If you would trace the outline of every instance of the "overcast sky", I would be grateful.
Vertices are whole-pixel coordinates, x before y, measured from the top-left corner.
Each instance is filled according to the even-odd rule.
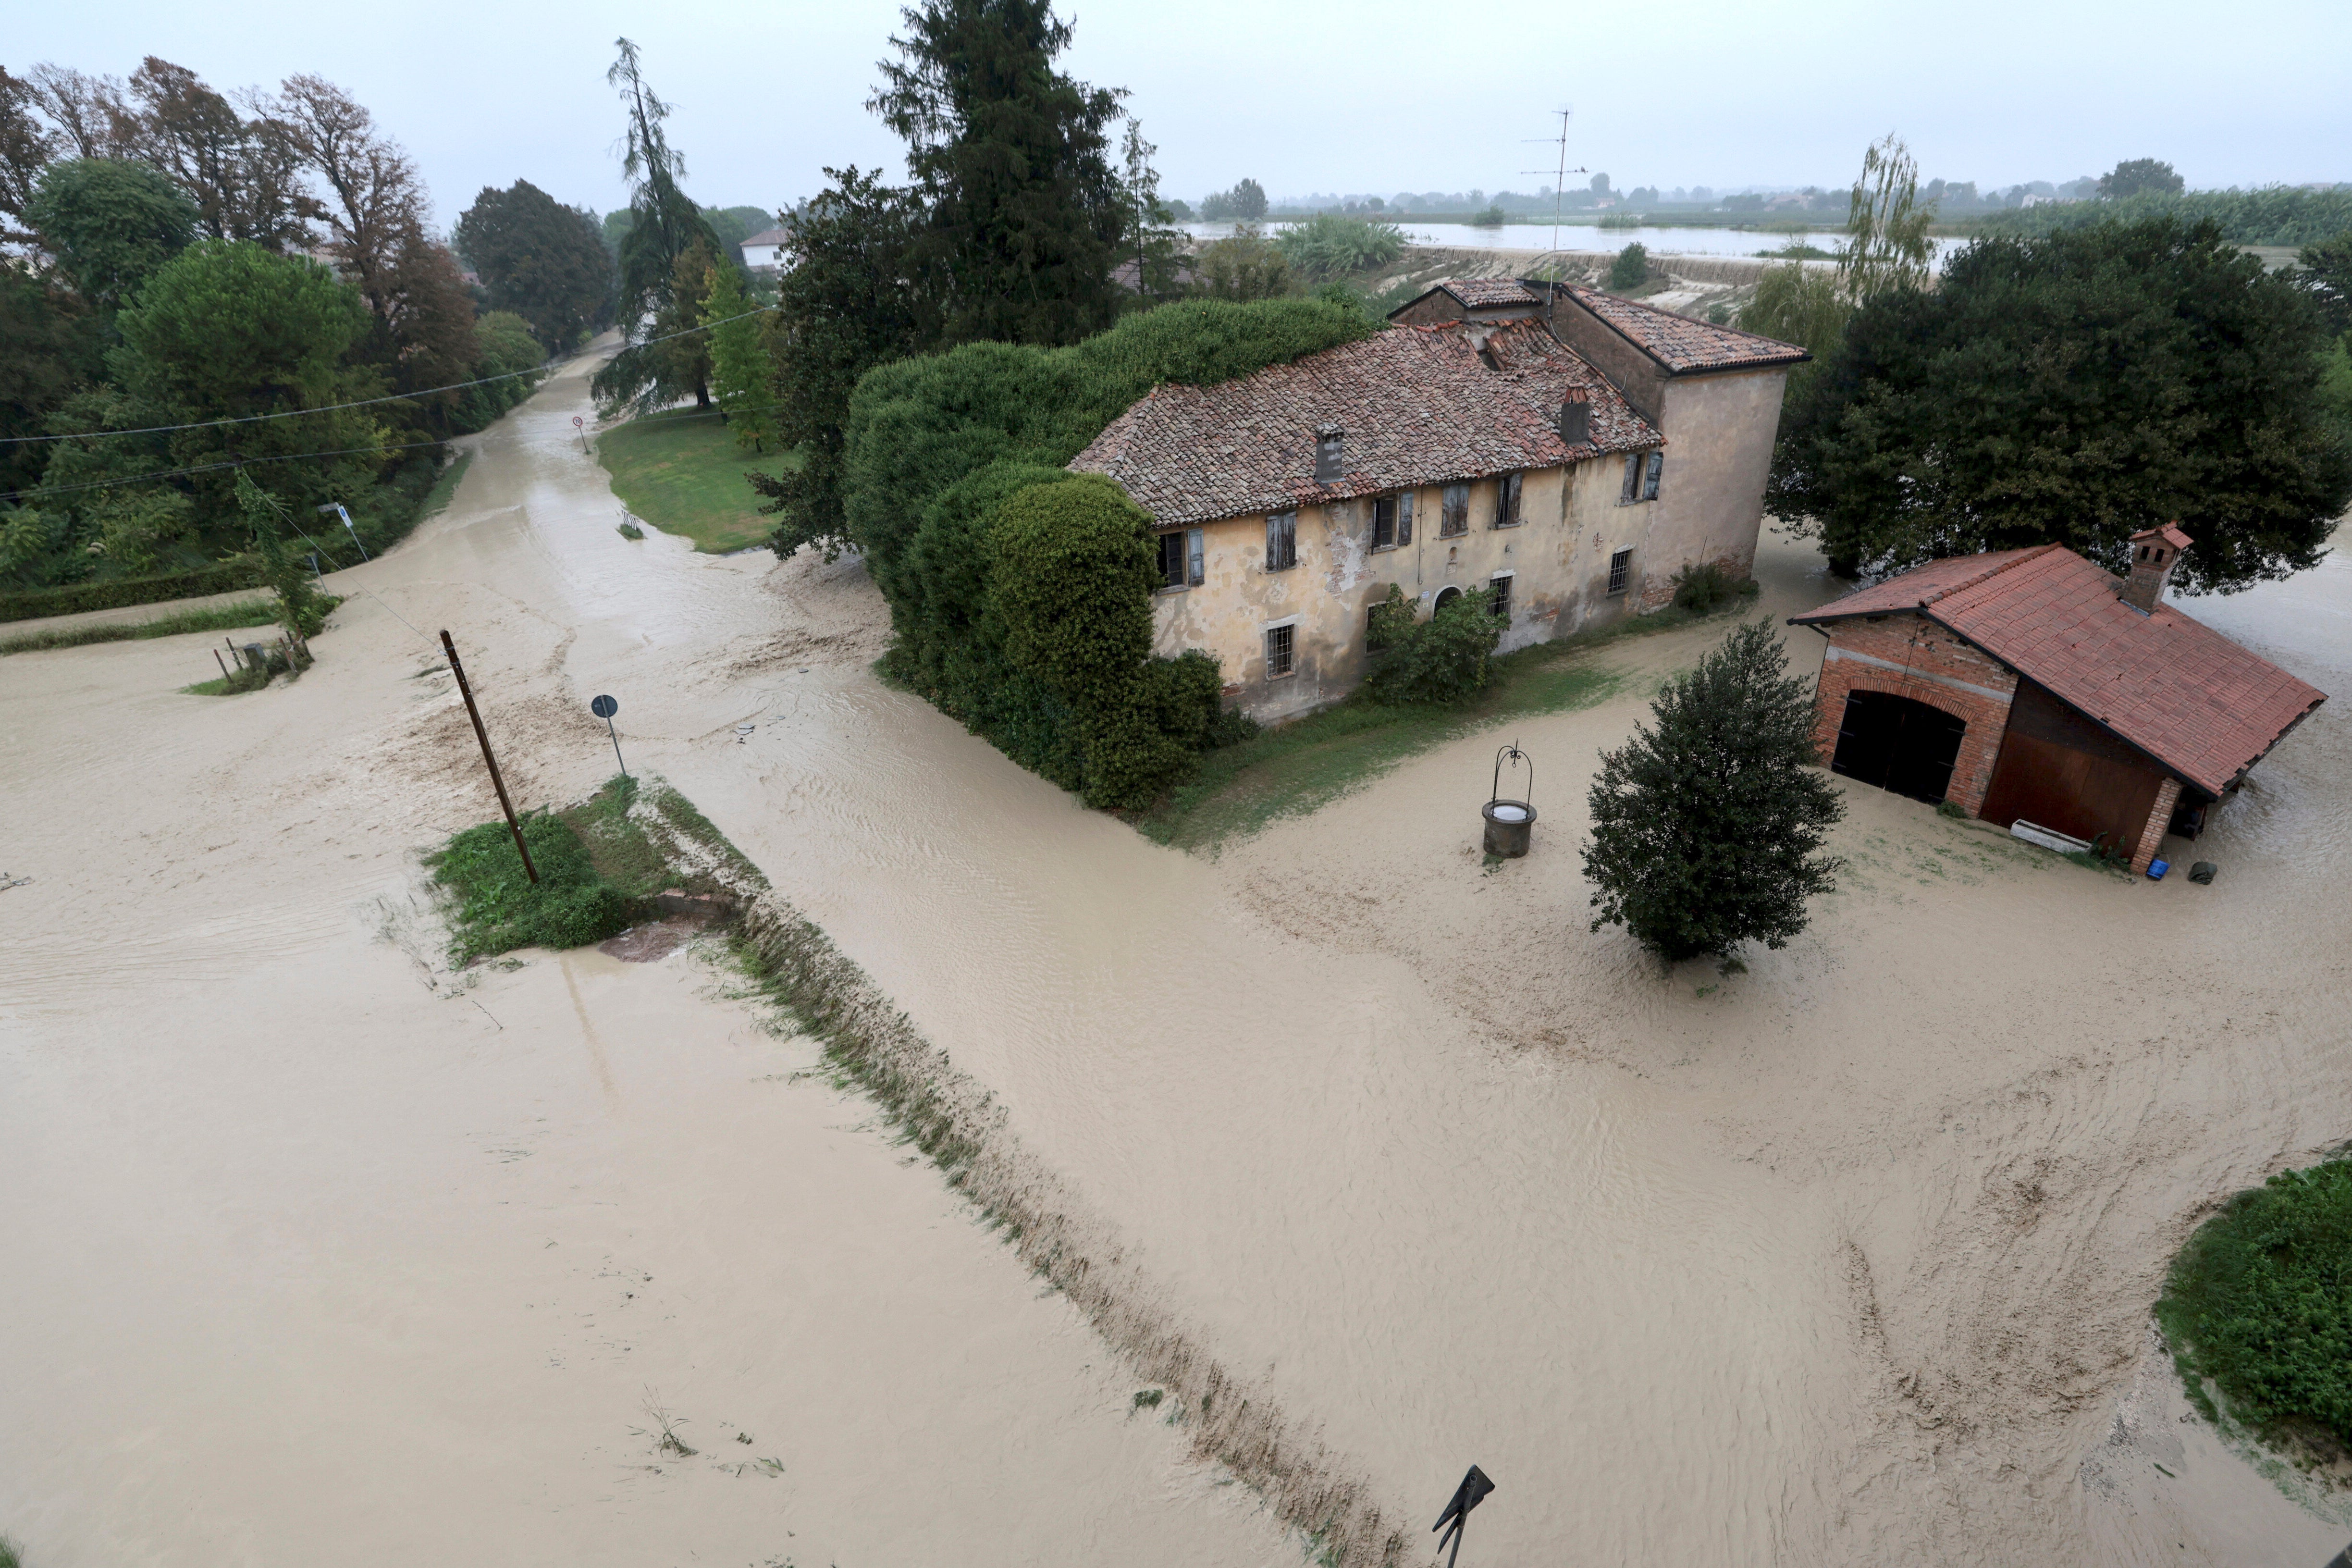
[[[2255,15],[2159,0],[1897,6],[1851,0],[1699,0],[1660,9],[1484,7],[1383,0],[1062,0],[1077,38],[1064,65],[1086,81],[1128,89],[1171,195],[1192,199],[1249,174],[1271,193],[1532,189],[1549,181],[1555,108],[1571,108],[1570,159],[1628,186],[1847,184],[1866,142],[1891,129],[1906,137],[1927,174],[1990,186],[2101,173],[2124,157],[2166,158],[2196,187],[2352,178],[2352,2],[2275,0]],[[43,59],[125,76],[151,52],[190,68],[224,90],[316,71],[352,92],[416,155],[446,225],[482,185],[528,178],[564,201],[603,211],[626,201],[612,151],[621,110],[603,79],[616,35],[639,42],[650,81],[677,106],[670,134],[689,163],[688,190],[704,204],[776,205],[817,190],[827,164],[899,165],[898,145],[862,108],[899,7],[866,0],[786,3],[321,5],[315,0],[113,0],[103,7],[6,0],[1,61],[14,69]]]

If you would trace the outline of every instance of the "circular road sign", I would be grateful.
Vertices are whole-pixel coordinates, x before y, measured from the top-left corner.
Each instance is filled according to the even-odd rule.
[[[609,695],[598,695],[593,700],[591,705],[593,715],[609,720],[617,712],[617,700]]]
[[[583,426],[583,417],[579,416],[574,416],[572,421],[576,428]]]

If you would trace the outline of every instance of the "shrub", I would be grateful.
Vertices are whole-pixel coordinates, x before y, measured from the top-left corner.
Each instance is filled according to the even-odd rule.
[[[1608,282],[1611,289],[1622,290],[1638,287],[1646,281],[1650,274],[1646,247],[1639,242],[1632,242],[1623,247],[1612,264]]]
[[[1687,564],[1673,577],[1674,592],[1672,603],[1677,607],[1705,616],[1738,597],[1753,595],[1760,590],[1755,580],[1736,578],[1717,563],[1707,562]]]
[[[1402,256],[1406,239],[1402,230],[1393,224],[1326,213],[1280,230],[1274,243],[1292,271],[1310,281],[1328,279],[1388,266]]]
[[[1449,703],[1463,700],[1486,686],[1490,660],[1505,626],[1501,618],[1493,613],[1491,590],[1478,590],[1452,596],[1424,622],[1411,622],[1411,605],[1392,584],[1390,598],[1375,608],[1375,624],[1382,643],[1364,685],[1374,700],[1385,703]]]
[[[2352,1447],[2352,1159],[2274,1174],[2263,1187],[2239,1194],[2192,1236],[2170,1268],[2157,1312],[2191,1395],[2210,1415],[2215,1412],[2202,1384],[2209,1379],[2227,1399],[2231,1413],[2268,1436],[2326,1434],[2337,1444]]]
[[[509,829],[503,820],[482,824],[456,835],[446,847],[428,860],[437,881],[451,889],[458,903],[452,924],[451,962],[459,965],[486,955],[532,945],[559,949],[585,945],[618,933],[629,924],[629,901],[622,891],[601,879],[583,843],[569,825],[542,810],[522,817],[523,835],[540,879],[534,885],[525,874]]]
[[[1832,890],[1840,861],[1821,853],[1829,827],[1843,816],[1843,800],[1814,763],[1812,697],[1804,683],[1787,676],[1785,653],[1768,621],[1743,624],[1691,671],[1667,684],[1653,706],[1653,722],[1619,751],[1605,752],[1589,796],[1593,835],[1582,852],[1595,914],[1590,929],[1622,923],[1643,946],[1670,963],[1713,952],[1727,957],[1738,944],[1755,939],[1776,950],[1804,928],[1806,900]]]

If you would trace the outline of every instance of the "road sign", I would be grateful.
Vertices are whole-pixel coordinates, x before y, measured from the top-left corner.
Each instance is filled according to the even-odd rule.
[[[591,706],[593,716],[609,720],[617,712],[617,700],[609,695],[599,695],[593,700]]]
[[[1467,1515],[1495,1489],[1495,1485],[1475,1463],[1469,1469],[1432,1531],[1444,1531],[1437,1544],[1440,1551],[1445,1550],[1449,1537],[1452,1542],[1452,1553],[1447,1567],[1452,1568],[1454,1560],[1457,1559]]]
[[[628,777],[617,740],[617,732],[612,721],[618,706],[616,700],[611,696],[600,694],[593,699],[591,705],[592,714],[606,721],[614,749],[616,760],[624,777]]]

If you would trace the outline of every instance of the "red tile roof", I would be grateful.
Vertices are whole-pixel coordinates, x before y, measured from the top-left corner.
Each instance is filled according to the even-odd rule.
[[[1121,415],[1068,466],[1114,478],[1161,526],[1173,526],[1505,473],[1551,468],[1608,453],[1664,447],[1665,438],[1635,413],[1606,378],[1534,321],[1487,328],[1463,323],[1399,328],[1213,386],[1161,385]],[[1327,486],[1313,479],[1317,429],[1328,424],[1342,427],[1344,476]],[[1556,421],[1570,389],[1582,389],[1590,402],[1590,439],[1571,448],[1560,440]]]
[[[2068,549],[2055,544],[1938,561],[1854,592],[1792,622],[1817,625],[1857,616],[1919,611],[2030,678],[2200,789],[2218,795],[2326,697],[2320,691],[2168,605],[2144,616],[2120,600],[2117,579]]]
[[[1810,357],[1804,349],[1755,334],[1681,316],[1584,286],[1564,285],[1561,290],[1675,374],[1801,363]]]
[[[1516,280],[1509,279],[1449,279],[1434,286],[1450,295],[1466,309],[1488,309],[1520,305],[1533,307],[1539,302],[1537,296]]]

